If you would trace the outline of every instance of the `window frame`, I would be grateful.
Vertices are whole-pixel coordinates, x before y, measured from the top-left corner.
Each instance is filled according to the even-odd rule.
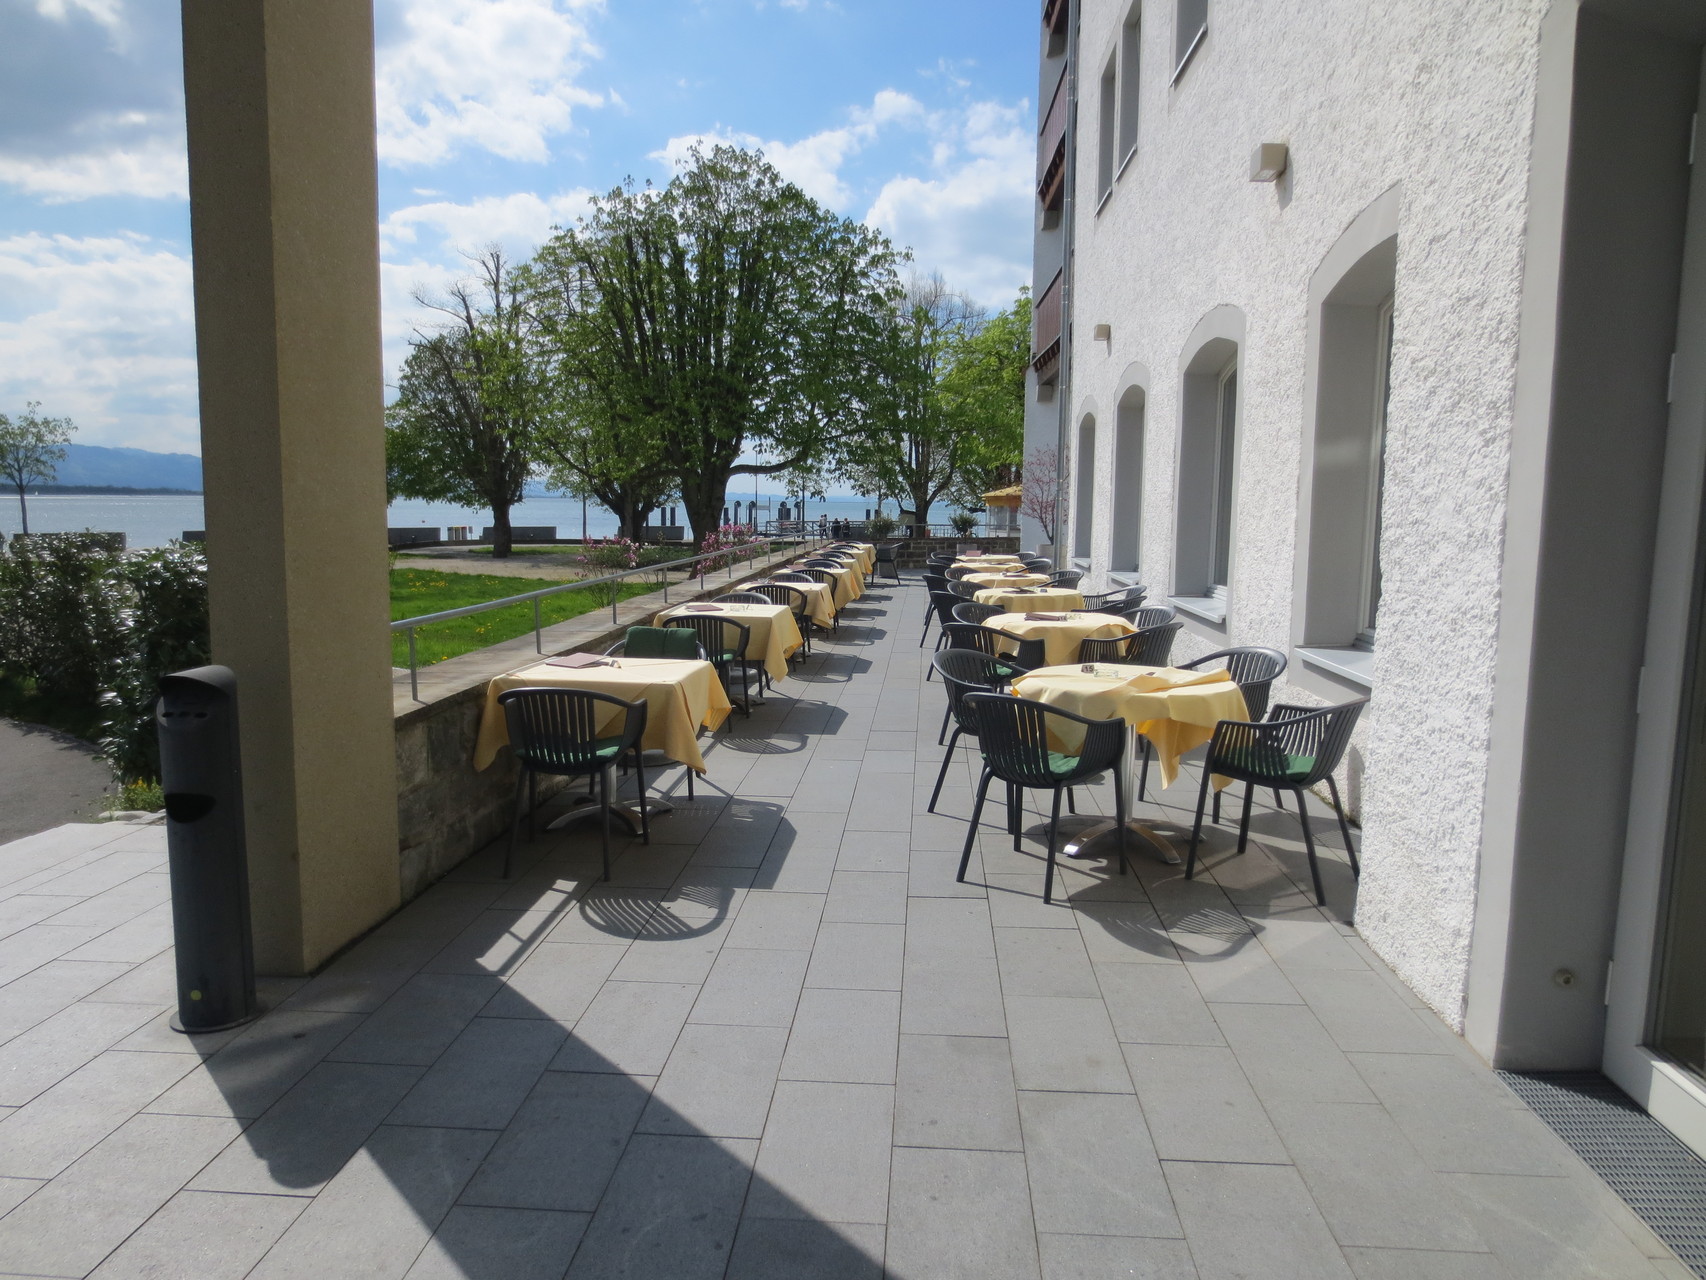
[[[1096,190],[1097,210],[1112,192],[1115,180],[1118,155],[1118,135],[1119,71],[1117,50],[1109,56],[1099,82]]]
[[[1230,586],[1237,472],[1237,417],[1240,400],[1238,360],[1236,356],[1216,374],[1214,442],[1210,495],[1212,510],[1208,528],[1209,595],[1223,598]]]
[[[1176,86],[1204,40],[1208,29],[1210,0],[1175,0],[1174,15],[1174,67],[1170,83]],[[1187,18],[1187,6],[1193,11],[1193,17]]]
[[[1142,6],[1139,0],[1129,10],[1120,28],[1119,47],[1120,76],[1117,107],[1118,125],[1116,179],[1126,168],[1137,151],[1141,113],[1139,96],[1141,88]]]
[[[1354,642],[1356,647],[1371,650],[1375,647],[1378,609],[1381,593],[1380,539],[1383,526],[1384,478],[1389,416],[1390,380],[1393,350],[1394,295],[1389,295],[1377,308],[1376,351],[1376,379],[1369,463],[1368,500],[1363,544],[1362,595],[1359,604],[1359,616],[1363,624]]]

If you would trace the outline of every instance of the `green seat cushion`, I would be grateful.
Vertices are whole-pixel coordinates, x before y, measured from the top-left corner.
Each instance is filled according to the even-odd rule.
[[[568,763],[572,755],[575,763],[583,765],[592,762],[611,763],[616,760],[622,749],[622,740],[619,736],[595,739],[591,744],[590,759],[580,750],[561,754],[548,750],[529,753],[525,758],[535,763],[547,765]]]
[[[1315,770],[1316,756],[1286,753],[1272,748],[1249,748],[1245,747],[1227,753],[1222,759],[1224,764],[1241,771],[1290,782],[1301,782]]]
[[[1080,767],[1081,755],[1071,755],[1051,750],[1047,754],[1047,768],[1050,775],[1058,777],[1068,776]],[[987,762],[987,752],[982,752],[983,757]]]

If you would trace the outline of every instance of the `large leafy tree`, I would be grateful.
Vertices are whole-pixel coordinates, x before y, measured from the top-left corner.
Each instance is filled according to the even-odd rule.
[[[785,473],[823,462],[861,411],[895,292],[894,252],[879,233],[833,214],[784,181],[758,154],[720,145],[708,153],[696,149],[665,189],[621,187],[594,201],[588,217],[550,240],[537,257],[539,274],[554,285],[554,332],[566,375],[596,388],[610,418],[650,435],[665,456],[696,539],[717,528],[732,476]]]
[[[950,417],[968,427],[959,476],[948,495],[968,510],[980,507],[983,492],[1017,484],[1023,455],[1025,382],[1030,359],[1031,302],[1026,289],[1009,309],[994,314],[978,325],[963,327],[955,336],[939,387]]]
[[[16,491],[20,508],[21,532],[29,533],[26,490],[29,484],[49,483],[55,478],[57,465],[65,456],[65,447],[74,429],[70,418],[52,418],[41,415],[39,402],[29,402],[24,412],[13,419],[0,413],[0,474]]]
[[[537,330],[520,277],[500,250],[490,249],[476,258],[477,278],[453,284],[443,299],[419,295],[416,300],[448,317],[439,330],[415,335],[400,378],[397,398],[387,413],[388,486],[392,495],[492,509],[495,557],[508,557],[512,546],[510,508],[522,500],[524,483],[537,467],[540,434],[554,406],[546,372],[536,350]]]

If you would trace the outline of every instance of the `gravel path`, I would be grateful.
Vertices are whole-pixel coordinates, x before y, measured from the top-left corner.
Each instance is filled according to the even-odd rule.
[[[21,838],[70,822],[90,822],[101,809],[103,797],[112,789],[109,771],[89,744],[51,729],[0,718],[0,842]]]

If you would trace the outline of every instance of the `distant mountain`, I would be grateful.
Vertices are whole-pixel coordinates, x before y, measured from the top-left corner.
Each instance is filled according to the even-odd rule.
[[[202,487],[201,460],[195,455],[153,452],[142,449],[71,444],[66,447],[66,456],[56,469],[55,484],[67,486],[120,486],[138,488],[158,488],[200,491]]]

